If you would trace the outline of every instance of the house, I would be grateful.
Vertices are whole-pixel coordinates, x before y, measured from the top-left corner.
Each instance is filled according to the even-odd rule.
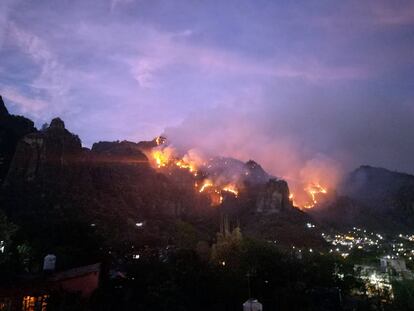
[[[0,288],[0,311],[47,311],[50,304],[53,300],[53,304],[58,305],[67,297],[71,297],[72,300],[84,301],[89,299],[95,290],[99,287],[101,267],[99,263],[54,273],[48,276],[34,276],[19,280],[9,288]]]

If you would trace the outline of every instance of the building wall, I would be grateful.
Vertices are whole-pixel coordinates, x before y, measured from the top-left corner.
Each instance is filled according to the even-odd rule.
[[[80,276],[59,281],[59,285],[63,290],[67,291],[76,292],[81,291],[82,297],[86,298],[90,296],[94,290],[98,288],[99,282],[99,272],[93,272],[83,275],[85,276]]]

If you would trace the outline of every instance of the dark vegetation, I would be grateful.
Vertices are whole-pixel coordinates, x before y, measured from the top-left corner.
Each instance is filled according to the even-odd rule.
[[[192,176],[178,169],[161,172],[152,168],[145,152],[157,145],[153,142],[99,142],[90,149],[82,148],[80,139],[65,128],[63,121],[57,118],[38,132],[29,119],[9,115],[0,98],[0,240],[5,251],[0,254],[0,287],[14,286],[18,281],[41,273],[42,260],[45,255],[51,253],[56,254],[58,270],[99,262],[103,263],[102,285],[88,303],[67,302],[67,310],[240,310],[242,303],[250,297],[258,298],[267,310],[367,310],[375,307],[377,302],[366,297],[352,298],[351,291],[362,286],[355,278],[352,267],[341,259],[325,254],[325,245],[318,230],[307,231],[305,224],[312,219],[306,214],[292,207],[288,199],[288,183],[272,178],[255,162],[230,161],[233,166],[249,170],[250,174],[238,199],[227,197],[220,208],[212,208],[207,198],[194,191]],[[410,285],[398,291],[395,306],[403,310],[411,310],[412,292]],[[217,160],[216,164],[223,171],[223,161]]]
[[[337,189],[338,195],[328,202],[322,207],[311,212],[313,216],[323,223],[327,223],[337,228],[363,227],[374,231],[387,232],[391,234],[402,233],[406,233],[411,234],[414,226],[414,176],[408,174],[393,172],[383,168],[379,168],[368,166],[362,166],[347,175]]]

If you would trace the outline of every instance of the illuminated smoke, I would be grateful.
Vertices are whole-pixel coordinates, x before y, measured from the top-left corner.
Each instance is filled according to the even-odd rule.
[[[302,208],[310,208],[322,201],[327,193],[331,193],[335,188],[341,177],[342,167],[332,158],[318,151],[315,145],[319,142],[319,138],[310,138],[297,136],[287,131],[285,123],[276,131],[268,133],[262,120],[263,116],[258,117],[255,113],[250,114],[237,109],[220,108],[220,110],[196,113],[187,119],[179,126],[166,129],[165,134],[178,150],[188,151],[189,158],[194,158],[196,163],[202,163],[207,158],[217,156],[234,158],[245,162],[252,159],[262,165],[264,169],[272,175],[287,180],[292,195],[291,200],[295,206]],[[317,191],[314,187],[319,187],[324,190]],[[222,189],[227,185],[223,184]]]

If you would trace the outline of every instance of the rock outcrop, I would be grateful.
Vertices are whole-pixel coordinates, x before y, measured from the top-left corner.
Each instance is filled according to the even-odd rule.
[[[102,142],[94,143],[91,150],[93,154],[103,158],[101,159],[105,158],[109,161],[142,162],[148,164],[148,159],[145,155],[141,150],[139,144],[133,142],[127,141],[123,141],[121,142],[117,141],[115,142]]]
[[[244,180],[246,184],[253,185],[268,182],[272,177],[268,174],[265,171],[259,164],[252,160],[250,160],[245,163],[246,172],[245,173]]]
[[[289,189],[287,184],[284,180],[270,179],[265,185],[263,190],[261,190],[257,198],[256,203],[256,211],[259,213],[264,213],[269,214],[274,213],[278,213],[293,207],[289,199]]]
[[[5,106],[1,96],[0,97],[0,185],[2,184],[10,166],[10,164],[14,155],[16,147],[20,139],[24,136],[29,133],[35,132],[36,130],[32,121],[26,118],[20,116],[16,116],[10,115],[6,107]]]
[[[5,105],[1,96],[0,97],[0,117],[7,116],[9,116],[9,113]]]
[[[369,229],[396,233],[404,231],[411,233],[414,222],[414,176],[408,174],[393,172],[383,168],[379,168],[368,166],[362,166],[357,169],[346,176],[338,188],[338,196],[330,200],[325,204],[317,209],[309,211],[315,217],[322,222],[330,224],[337,227],[347,227],[360,226]]]
[[[64,122],[58,118],[52,120],[50,126],[44,130],[28,134],[21,139],[17,145],[14,158],[5,181],[6,186],[10,183],[14,185],[37,180],[54,180],[59,181],[63,178],[67,172],[63,167],[69,168],[71,164],[81,159],[82,148],[80,139],[65,129]]]

